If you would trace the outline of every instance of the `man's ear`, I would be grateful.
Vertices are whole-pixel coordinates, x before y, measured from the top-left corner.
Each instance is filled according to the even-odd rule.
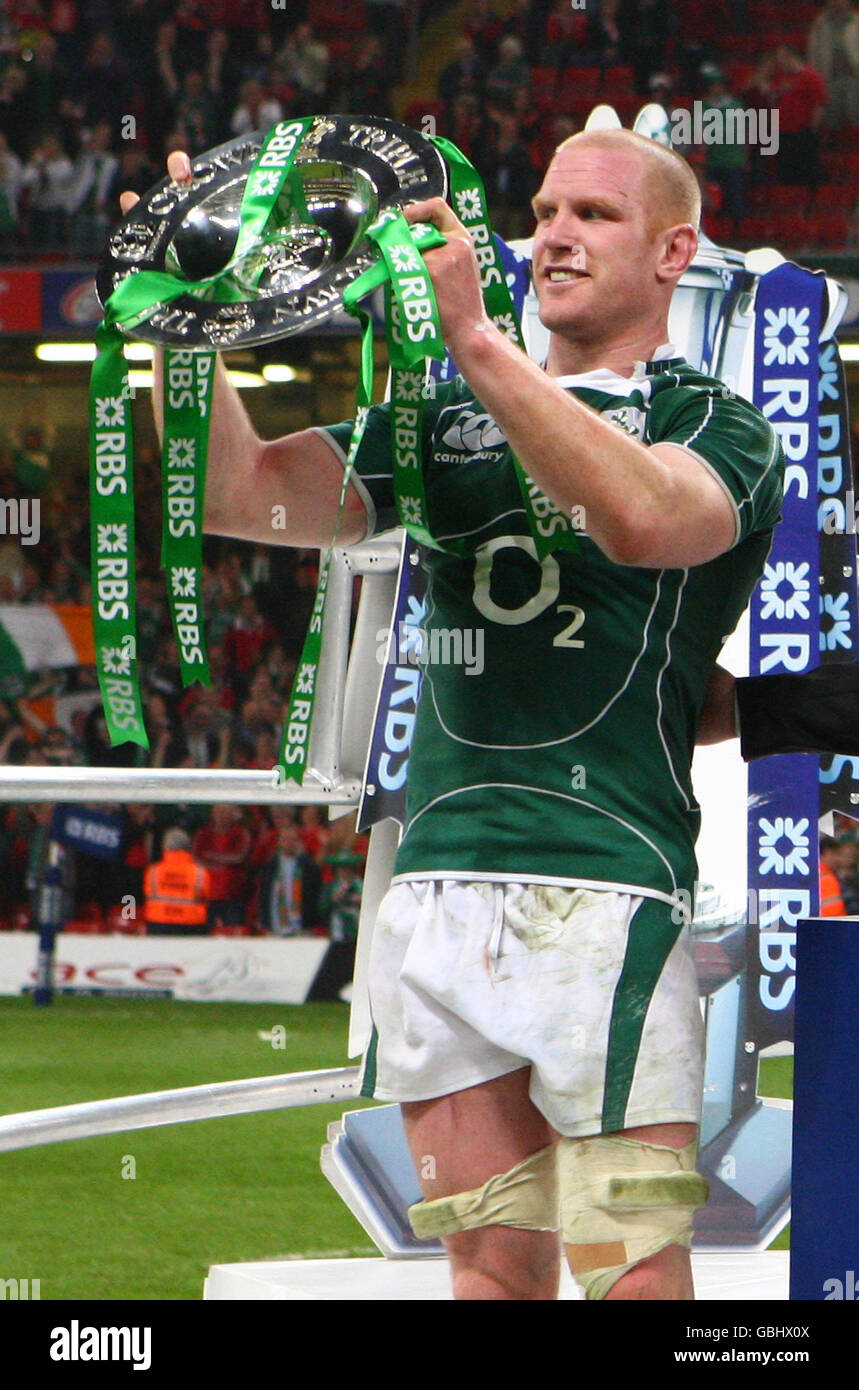
[[[679,279],[689,266],[694,258],[698,247],[698,235],[692,224],[686,223],[667,229],[662,235],[661,255],[657,264],[656,273],[659,280],[670,281]]]

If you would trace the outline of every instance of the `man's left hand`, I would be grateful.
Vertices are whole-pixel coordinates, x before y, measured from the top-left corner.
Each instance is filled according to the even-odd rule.
[[[446,237],[446,244],[424,253],[424,260],[435,290],[444,341],[453,355],[458,358],[472,332],[495,331],[484,307],[479,269],[471,236],[450,207],[442,198],[438,197],[403,208],[403,215],[410,225],[421,222],[432,224]]]

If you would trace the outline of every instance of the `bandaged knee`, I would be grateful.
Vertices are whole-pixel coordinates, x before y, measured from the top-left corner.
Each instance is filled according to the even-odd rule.
[[[672,1244],[690,1248],[694,1210],[708,1200],[708,1183],[695,1171],[697,1146],[694,1141],[681,1150],[608,1134],[586,1139],[562,1139],[557,1154],[562,1233],[572,1271],[590,1300],[603,1300],[616,1282],[633,1267]]]
[[[505,1173],[495,1175],[480,1187],[469,1191],[421,1202],[409,1208],[409,1218],[415,1235],[424,1240],[491,1225],[501,1225],[532,1230],[559,1230],[560,1218],[554,1149],[549,1146],[527,1158]]]

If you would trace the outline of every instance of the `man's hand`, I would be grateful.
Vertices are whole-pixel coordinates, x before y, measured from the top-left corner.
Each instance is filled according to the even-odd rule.
[[[480,273],[471,236],[450,207],[441,197],[404,207],[403,214],[409,225],[421,222],[432,224],[446,237],[446,244],[424,253],[424,259],[436,294],[444,342],[455,357],[473,332],[496,332],[485,310],[482,294]]]
[[[180,184],[190,184],[193,178],[189,156],[183,151],[173,151],[168,155],[167,164],[167,172],[174,182]],[[127,214],[139,200],[138,195],[130,191],[123,191],[120,195],[120,207],[123,215]]]

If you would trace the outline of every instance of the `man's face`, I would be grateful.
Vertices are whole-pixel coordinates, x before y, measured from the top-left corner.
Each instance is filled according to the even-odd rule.
[[[609,150],[599,146],[583,144],[562,149],[554,158],[533,201],[537,221],[533,250],[533,272],[542,321],[549,330],[573,341],[606,337],[630,322],[631,311],[636,317],[651,304],[661,304],[653,273],[662,239],[648,231],[646,200],[641,162],[634,152]]]

